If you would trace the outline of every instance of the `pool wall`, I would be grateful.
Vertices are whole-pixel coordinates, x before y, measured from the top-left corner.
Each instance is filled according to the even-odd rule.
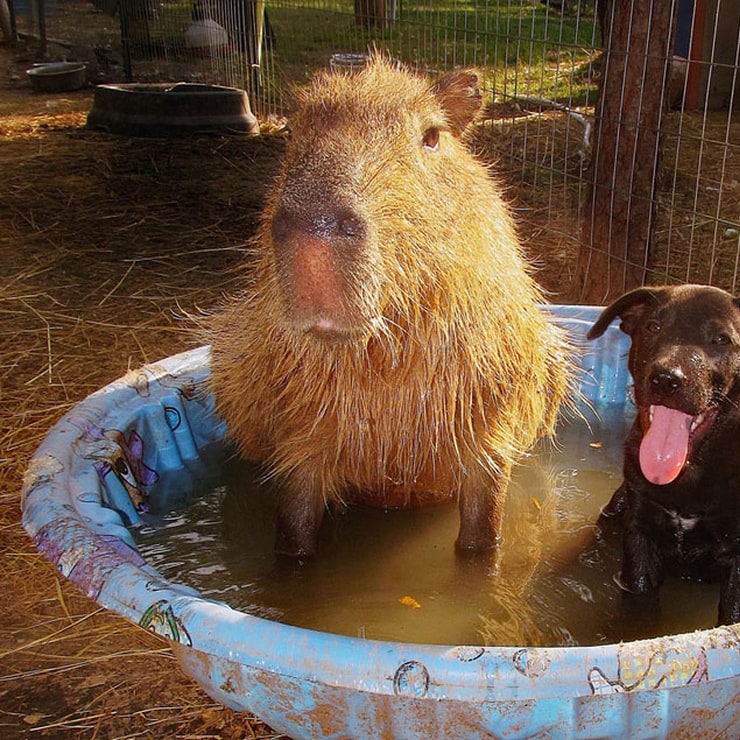
[[[445,646],[365,640],[302,629],[251,616],[204,597],[193,589],[167,580],[141,557],[130,534],[148,504],[148,492],[161,477],[186,492],[207,474],[209,452],[223,440],[226,431],[205,388],[209,370],[209,349],[204,347],[137,369],[85,399],[52,429],[32,459],[22,487],[23,524],[37,546],[67,578],[98,603],[168,640],[181,666],[211,697],[235,709],[253,712],[273,728],[293,738],[429,738],[433,737],[578,738],[740,737],[740,626],[735,625],[649,640],[588,647],[521,647]],[[584,335],[601,310],[597,307],[548,306],[554,320],[566,326],[580,349],[582,407],[603,414],[633,414],[626,362],[629,338],[613,326],[596,342],[585,344]]]

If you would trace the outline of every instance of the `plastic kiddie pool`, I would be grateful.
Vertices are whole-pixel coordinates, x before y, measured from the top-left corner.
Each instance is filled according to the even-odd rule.
[[[168,639],[183,670],[212,697],[235,710],[248,710],[291,738],[431,738],[435,737],[570,738],[740,737],[740,625],[648,640],[586,647],[485,647],[474,645],[431,645],[367,640],[302,629],[249,615],[203,597],[192,588],[168,581],[139,555],[127,525],[137,523],[136,502],[157,476],[165,476],[175,487],[205,473],[207,451],[220,443],[226,431],[202,385],[209,372],[209,348],[199,348],[133,372],[86,398],[52,429],[30,463],[23,490],[23,523],[38,548],[56,564],[61,573],[99,604]],[[628,412],[627,337],[612,326],[601,339],[585,347],[581,390],[597,410]],[[595,307],[555,306],[549,309],[579,342],[600,311]]]

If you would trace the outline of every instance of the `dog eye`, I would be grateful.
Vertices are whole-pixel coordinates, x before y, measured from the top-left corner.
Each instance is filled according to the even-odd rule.
[[[440,132],[437,127],[431,127],[423,134],[423,144],[425,148],[432,151],[436,151],[439,144]]]
[[[650,320],[652,321],[647,322],[646,327],[648,331],[655,334],[660,333],[662,326],[659,321],[655,320]]]
[[[728,334],[724,333],[719,333],[721,334],[716,335],[712,341],[713,344],[720,345],[727,345],[732,344],[732,339]]]

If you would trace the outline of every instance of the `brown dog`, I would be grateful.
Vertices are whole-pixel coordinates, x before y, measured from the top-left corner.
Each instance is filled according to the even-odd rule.
[[[740,622],[740,374],[740,301],[721,289],[696,285],[676,287],[641,288],[627,293],[605,309],[588,334],[589,340],[601,336],[614,319],[621,318],[620,328],[632,338],[629,360],[638,415],[625,443],[624,481],[604,510],[603,517],[618,517],[623,525],[623,559],[620,585],[630,593],[656,594],[666,567],[677,565],[683,574],[701,578],[720,577],[719,624]]]

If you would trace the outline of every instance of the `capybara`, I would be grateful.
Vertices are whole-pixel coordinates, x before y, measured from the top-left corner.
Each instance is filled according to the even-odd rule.
[[[624,480],[603,512],[604,521],[615,520],[622,525],[624,550],[620,582],[626,591],[655,596],[668,566],[686,576],[720,579],[719,624],[740,622],[740,300],[718,288],[696,285],[673,287],[640,288],[627,293],[605,309],[589,333],[589,338],[600,336],[614,319],[620,318],[620,328],[631,337],[629,362],[638,414],[625,442]]]
[[[476,73],[455,70],[431,82],[377,55],[358,73],[320,73],[300,98],[281,172],[273,186],[258,235],[249,285],[210,320],[207,333],[212,346],[212,386],[218,407],[243,457],[261,462],[278,491],[276,551],[300,557],[314,554],[325,507],[350,501],[391,509],[459,499],[460,527],[457,545],[462,551],[484,551],[495,547],[503,502],[513,462],[540,436],[551,433],[569,385],[569,354],[565,338],[537,306],[542,296],[526,267],[508,209],[485,167],[468,152],[460,138],[482,106]]]

